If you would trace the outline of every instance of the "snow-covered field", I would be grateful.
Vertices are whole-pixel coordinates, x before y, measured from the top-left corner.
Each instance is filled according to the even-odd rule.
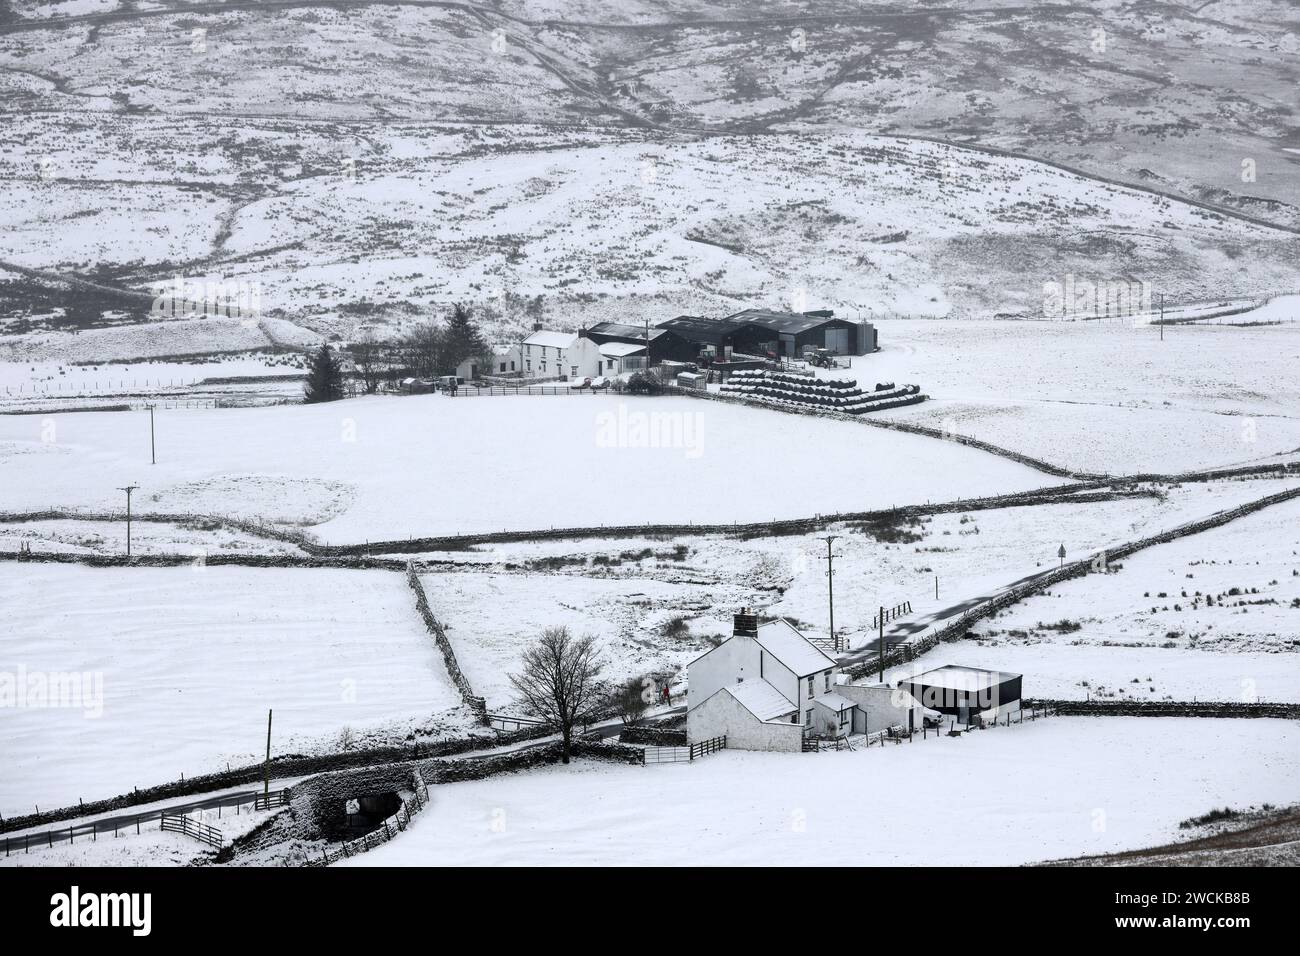
[[[507,675],[518,670],[522,651],[548,627],[567,626],[573,634],[596,636],[606,666],[601,679],[615,681],[662,671],[673,673],[709,648],[697,635],[694,640],[663,637],[659,629],[674,616],[707,613],[717,607],[741,606],[748,591],[740,586],[713,586],[669,583],[638,577],[603,579],[541,574],[537,575],[473,573],[427,574],[422,579],[434,612],[444,624],[458,659],[476,693],[486,697],[491,707],[503,708],[516,697]]]
[[[332,746],[345,726],[359,732],[378,725],[405,724],[460,704],[436,647],[419,618],[404,576],[393,572],[316,569],[180,568],[93,569],[87,567],[8,564],[0,580],[0,605],[6,608],[6,636],[0,648],[0,668],[8,675],[90,674],[73,706],[0,708],[6,774],[0,780],[0,805],[6,815],[103,797],[256,760],[265,746],[267,708],[274,709],[273,752],[285,753],[324,742]]]
[[[1232,522],[1228,525],[1140,552],[1123,560],[1121,571],[1072,580],[1006,610],[981,628],[982,633],[1000,634],[1044,622],[1073,619],[1086,625],[1069,639],[1153,645],[1173,641],[1180,647],[1192,646],[1203,651],[1261,650],[1274,652],[1300,649],[1300,501],[1293,500]]]
[[[1152,548],[1123,560],[1121,570],[1071,580],[1007,609],[973,629],[979,640],[941,646],[919,663],[928,668],[940,658],[1025,673],[1028,696],[1136,698],[1140,700],[1185,699],[1300,701],[1300,503],[1292,500],[1205,533]]]
[[[1178,836],[1177,822],[1215,807],[1290,803],[1300,797],[1300,725],[1293,721],[1126,718],[1053,718],[1023,725],[856,752],[789,755],[726,751],[692,763],[629,768],[590,762],[431,788],[431,803],[405,834],[343,866],[428,865],[784,865],[795,859],[811,865],[1007,865],[1163,843]]]
[[[781,415],[767,410],[681,398],[631,399],[586,395],[447,399],[440,396],[369,398],[324,405],[277,408],[180,410],[156,413],[158,465],[149,465],[149,422],[147,413],[86,413],[0,417],[0,451],[23,475],[7,492],[5,506],[12,510],[79,505],[120,506],[122,485],[140,483],[134,506],[143,511],[191,507],[300,524],[309,522],[324,540],[351,542],[443,533],[664,522],[752,521],[1016,491],[1057,483],[1030,468],[954,444],[842,422]],[[302,515],[302,495],[323,502],[313,517]],[[205,482],[221,490],[220,496],[205,492]]]
[[[971,600],[995,594],[1013,582],[1057,564],[1057,550],[1064,545],[1070,558],[1079,558],[1115,544],[1154,534],[1194,519],[1293,487],[1294,481],[1254,480],[1185,485],[1161,499],[1133,498],[1104,502],[1048,505],[937,515],[914,524],[883,525],[873,530],[840,529],[835,545],[835,611],[837,632],[854,647],[877,636],[870,624],[879,607],[910,601],[914,613],[902,623],[928,626],[933,617]],[[766,613],[796,619],[808,634],[824,637],[828,634],[824,541],[817,534],[773,539],[699,541],[688,563],[702,571],[718,573],[735,582],[770,590],[755,602]],[[709,624],[701,623],[701,633],[730,633],[729,609],[721,608]],[[1250,548],[1250,534],[1240,537],[1242,547]]]
[[[932,400],[921,405],[879,413],[884,417],[977,437],[1066,467],[1113,474],[1166,473],[1259,461],[1300,449],[1300,383],[1291,370],[1300,358],[1300,314],[1292,296],[1289,311],[1276,304],[1261,308],[1260,315],[1289,314],[1288,324],[1258,327],[1194,325],[1167,328],[1162,342],[1158,327],[1132,322],[935,322],[890,319],[878,323],[883,352],[854,361],[854,372],[861,380],[919,382]]]

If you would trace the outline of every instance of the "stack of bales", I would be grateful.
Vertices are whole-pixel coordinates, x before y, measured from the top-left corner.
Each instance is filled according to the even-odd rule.
[[[879,386],[873,391],[863,391],[853,379],[820,379],[812,376],[760,370],[735,371],[721,388],[723,394],[785,407],[857,414],[923,401],[917,385],[894,386],[890,385]]]

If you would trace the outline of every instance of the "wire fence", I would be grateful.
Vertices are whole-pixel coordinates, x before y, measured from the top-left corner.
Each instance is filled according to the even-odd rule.
[[[452,398],[521,395],[589,395],[623,394],[610,387],[595,387],[588,385],[560,385],[510,386],[483,386],[464,385],[446,393]]]

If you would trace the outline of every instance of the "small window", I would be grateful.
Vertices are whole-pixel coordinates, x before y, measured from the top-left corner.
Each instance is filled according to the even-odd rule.
[[[825,692],[830,693],[831,672],[827,671],[824,675],[824,688]]]
[[[805,726],[811,727],[813,724],[813,709],[807,709],[805,716]]]
[[[578,374],[578,366],[571,366],[571,375],[576,377]]]
[[[798,720],[798,716],[797,711],[791,715],[791,724],[797,724]]]
[[[815,696],[815,680],[813,676],[809,676],[807,679],[807,694],[810,698]]]
[[[499,371],[501,372],[505,372],[506,370],[506,363],[502,362],[500,365]]]

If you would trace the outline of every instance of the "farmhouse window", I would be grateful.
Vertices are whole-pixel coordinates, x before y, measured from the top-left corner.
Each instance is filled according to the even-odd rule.
[[[807,693],[810,698],[815,696],[815,682],[814,677],[810,676],[807,679]]]
[[[824,689],[829,694],[830,690],[831,672],[827,671],[824,675]]]
[[[578,373],[578,366],[571,366],[571,375],[576,377]]]
[[[813,709],[807,709],[805,716],[805,726],[811,727],[813,724]]]

